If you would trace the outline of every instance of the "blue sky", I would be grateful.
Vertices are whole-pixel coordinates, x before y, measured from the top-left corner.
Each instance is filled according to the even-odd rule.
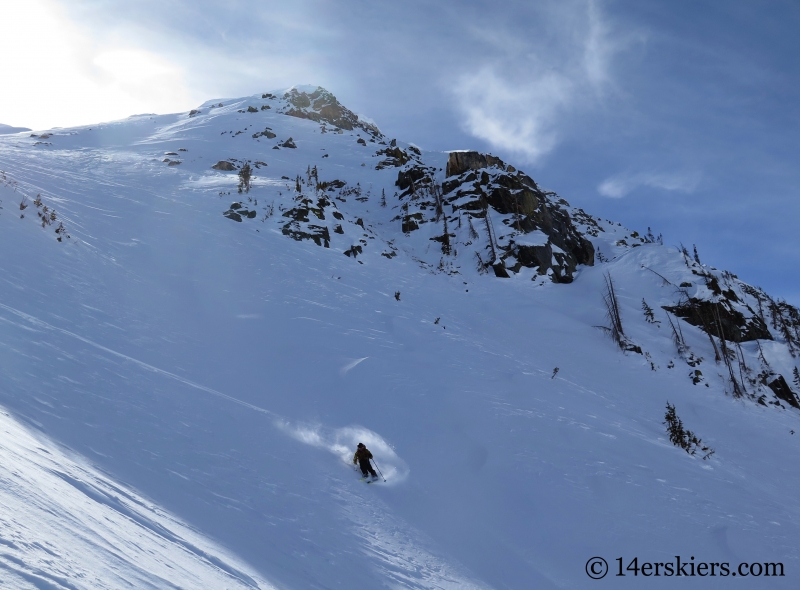
[[[800,141],[800,4],[793,2],[681,2],[561,0],[557,2],[346,2],[298,0],[292,2],[180,0],[175,1],[33,0],[0,6],[4,42],[0,39],[0,77],[4,80],[0,123],[38,128],[96,122],[142,112],[184,111],[210,98],[246,95],[296,84],[319,84],[334,92],[348,107],[375,120],[386,134],[435,150],[472,148],[494,153],[524,168],[542,185],[590,212],[637,229],[663,233],[666,245],[697,244],[702,261],[726,269],[778,296],[800,305],[800,238],[797,233]]]

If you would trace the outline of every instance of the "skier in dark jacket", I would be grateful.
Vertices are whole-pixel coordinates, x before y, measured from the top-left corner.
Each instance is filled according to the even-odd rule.
[[[358,464],[364,477],[365,477],[369,474],[374,478],[378,478],[377,474],[370,464],[370,460],[373,456],[363,443],[359,443],[353,459],[353,463]]]

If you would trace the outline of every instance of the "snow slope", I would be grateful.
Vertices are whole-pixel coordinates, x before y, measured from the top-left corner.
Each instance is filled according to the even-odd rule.
[[[679,252],[654,243],[631,248],[632,231],[571,211],[583,232],[598,225],[591,242],[607,262],[579,267],[572,284],[556,284],[527,268],[505,280],[479,272],[464,227],[454,231],[457,254],[443,256],[432,223],[412,232],[401,232],[396,167],[375,169],[390,141],[369,124],[351,130],[279,113],[292,107],[280,94],[210,101],[193,114],[145,115],[96,126],[0,138],[0,403],[8,414],[3,416],[0,563],[8,585],[21,588],[170,587],[195,588],[551,588],[642,587],[641,575],[589,580],[583,567],[590,557],[658,562],[676,560],[784,563],[785,577],[736,579],[741,588],[796,588],[800,515],[792,494],[798,487],[797,410],[732,397],[724,363],[715,363],[710,341],[699,329],[681,321],[686,343],[701,363],[692,367],[676,352],[662,305],[675,305],[677,284],[697,296],[707,287]],[[345,180],[322,209],[330,248],[283,234],[293,209],[311,207],[292,232],[319,225],[312,166],[321,181]],[[601,296],[606,271],[616,284],[627,335],[648,354],[622,353],[597,325],[607,325]],[[717,452],[706,461],[671,445],[662,422],[668,400],[688,427]],[[387,481],[364,486],[349,461],[359,440],[371,449]],[[773,371],[790,380],[795,361],[779,336],[759,342]],[[692,576],[678,582],[685,587],[728,588],[731,578]],[[239,195],[237,169],[247,160],[253,165],[252,189]],[[422,153],[420,159],[443,179],[448,154]],[[742,343],[747,365],[759,367],[757,342]],[[677,582],[664,576],[647,578],[647,587],[671,587]],[[655,310],[659,325],[644,321],[642,298]],[[256,211],[238,222],[223,212]],[[234,163],[234,171],[212,169],[220,160]],[[39,216],[45,206],[57,216],[49,223]],[[503,216],[493,214],[494,228],[503,229]],[[539,245],[540,235],[518,237]]]
[[[3,124],[0,124],[0,134],[14,134],[27,131],[32,131],[28,128],[11,126]]]

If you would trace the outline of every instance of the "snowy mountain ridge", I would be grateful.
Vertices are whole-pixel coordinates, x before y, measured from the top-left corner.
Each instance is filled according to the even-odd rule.
[[[788,575],[769,584],[793,588],[800,515],[784,498],[800,483],[792,470],[800,381],[795,357],[800,347],[799,310],[682,251],[571,206],[511,164],[478,152],[432,153],[388,137],[320,87],[296,87],[247,97],[210,101],[186,114],[134,116],[120,122],[0,137],[0,231],[3,285],[0,294],[1,401],[8,412],[3,460],[33,483],[0,491],[7,506],[38,497],[39,470],[84,496],[55,492],[0,530],[5,540],[16,529],[14,557],[0,555],[0,574],[15,587],[120,587],[133,578],[155,587],[265,587],[558,588],[595,587],[582,565],[593,554],[657,560],[698,553],[706,560],[783,562]],[[370,446],[387,481],[364,487],[350,470],[351,453],[359,440]],[[16,451],[10,440],[38,438],[43,448],[67,447],[60,473],[31,443]],[[669,403],[696,437],[671,440],[664,423]],[[109,508],[110,520],[163,523],[154,528],[90,523]],[[125,540],[127,549],[108,554],[92,551],[99,538]],[[79,516],[42,525],[49,506],[62,501],[61,511]],[[76,552],[68,565],[42,558],[36,547],[46,544],[57,556]],[[719,578],[685,581],[698,587],[726,587]],[[132,546],[163,558],[142,562]],[[43,525],[65,534],[34,538]]]

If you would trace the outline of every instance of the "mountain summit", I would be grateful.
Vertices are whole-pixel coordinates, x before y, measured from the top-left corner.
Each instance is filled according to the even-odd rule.
[[[680,583],[690,588],[724,587],[734,571],[741,587],[760,588],[765,571],[773,588],[795,588],[800,516],[790,500],[800,477],[791,467],[798,457],[800,311],[702,259],[697,251],[665,247],[653,231],[637,232],[574,207],[513,164],[477,151],[430,152],[385,134],[320,87],[297,87],[240,98],[212,100],[186,113],[136,116],[110,123],[0,137],[0,401],[3,522],[0,580],[16,588],[228,587],[235,588],[597,588],[588,559],[603,557],[614,576],[635,580],[658,564],[662,578],[679,563],[714,564],[714,577],[687,575]],[[351,462],[358,442],[367,445],[385,479],[365,486]]]

